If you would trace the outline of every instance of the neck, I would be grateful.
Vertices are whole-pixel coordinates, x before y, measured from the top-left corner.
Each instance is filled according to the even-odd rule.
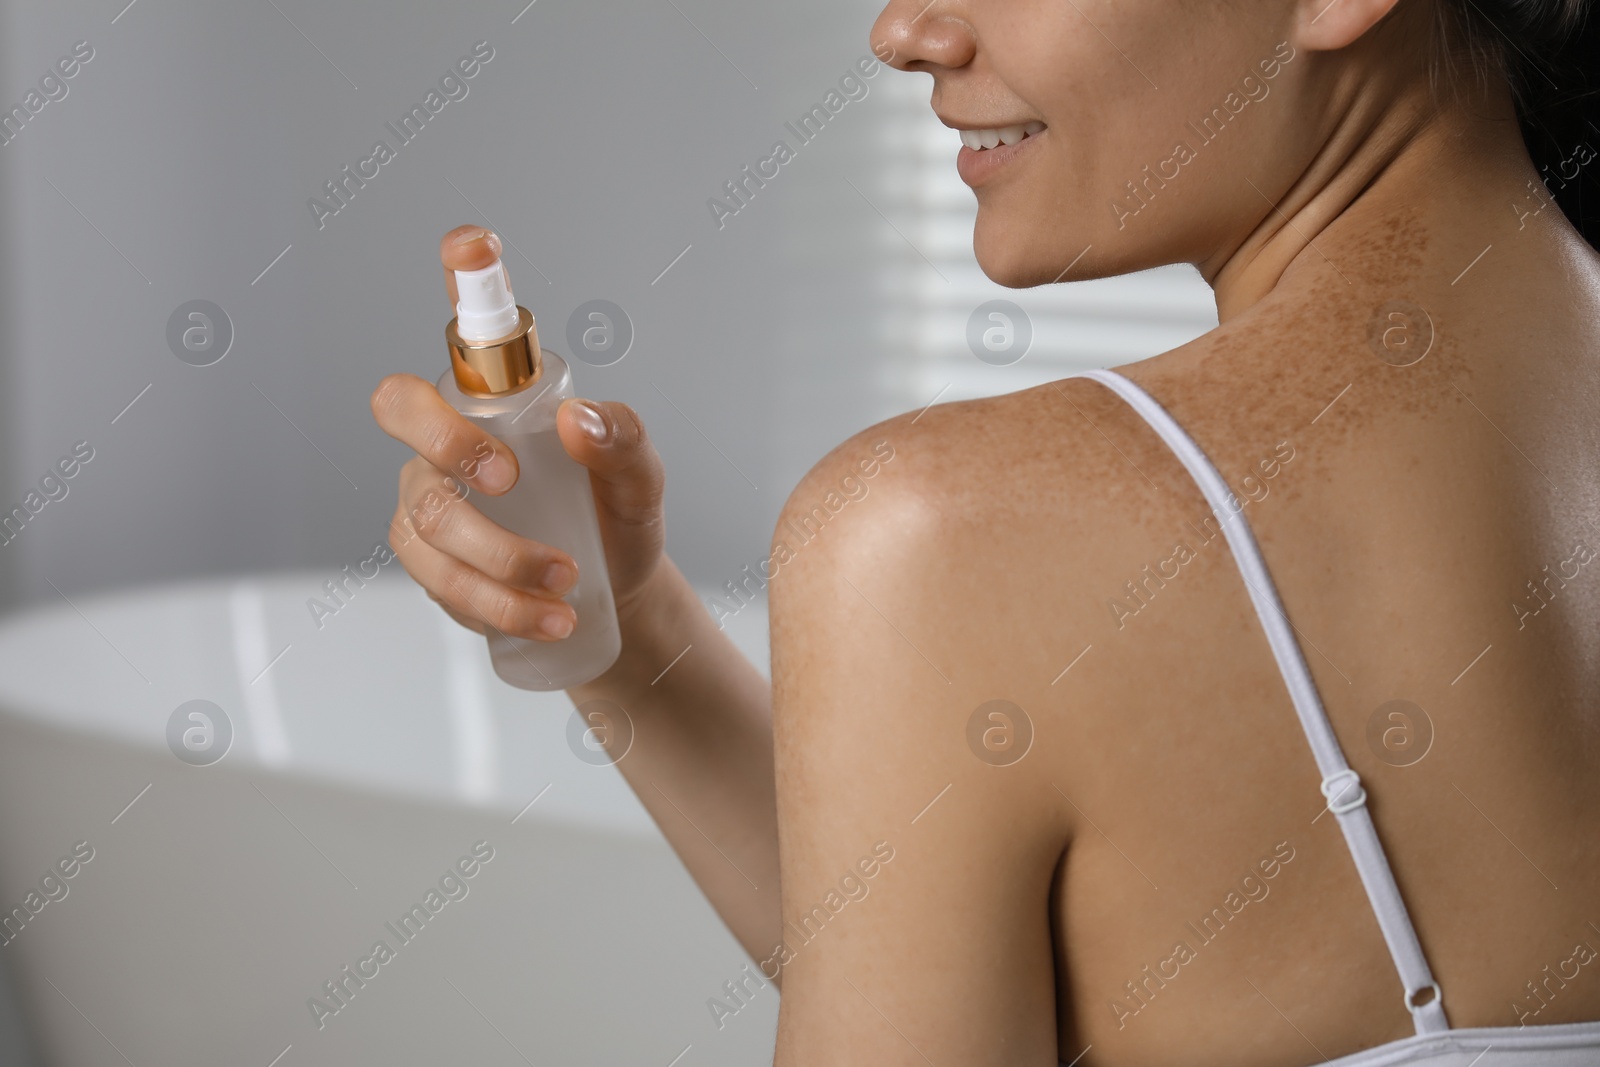
[[[1196,265],[1214,290],[1220,322],[1226,322],[1275,292],[1297,283],[1353,285],[1382,280],[1363,276],[1373,246],[1384,244],[1396,212],[1417,211],[1448,218],[1461,244],[1481,248],[1516,218],[1508,205],[1527,194],[1527,182],[1539,179],[1522,142],[1508,93],[1468,99],[1469,93],[1436,110],[1426,84],[1417,84],[1397,98],[1358,93],[1318,152],[1273,204],[1269,189],[1257,189],[1264,217],[1242,238]]]

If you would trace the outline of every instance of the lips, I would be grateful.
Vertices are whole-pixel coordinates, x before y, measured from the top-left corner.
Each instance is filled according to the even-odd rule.
[[[1034,146],[1047,134],[1047,128],[1040,122],[1024,127],[1014,127],[991,130],[962,130],[963,144],[956,159],[958,174],[965,183],[975,188],[992,180],[995,175],[1032,151]],[[968,138],[973,134],[984,134],[995,133],[996,146],[973,148]],[[1022,136],[1007,144],[998,134],[1020,129]],[[1031,130],[1036,125],[1037,131]]]

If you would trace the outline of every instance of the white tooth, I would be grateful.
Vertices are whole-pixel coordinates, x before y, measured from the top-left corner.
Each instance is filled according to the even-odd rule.
[[[1037,134],[1045,129],[1045,124],[1038,121],[1031,121],[1024,126],[1025,132],[1030,136]]]
[[[982,147],[980,139],[975,131],[967,130],[960,130],[959,133],[963,144],[970,149],[976,150]]]
[[[1021,125],[1015,125],[998,129],[998,134],[1002,143],[1008,145],[1012,145],[1024,138],[1025,127]]]
[[[991,149],[997,146],[1001,143],[1000,131],[992,129],[978,131],[982,145],[986,149]]]

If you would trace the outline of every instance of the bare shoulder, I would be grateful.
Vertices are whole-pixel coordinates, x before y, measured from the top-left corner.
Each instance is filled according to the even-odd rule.
[[[1110,514],[1126,503],[1129,478],[1144,483],[1140,460],[1153,455],[1141,419],[1106,386],[1087,378],[1069,378],[1005,395],[936,405],[888,418],[851,436],[820,459],[794,488],[785,505],[773,537],[774,560],[797,559],[825,541],[835,554],[864,554],[881,565],[907,559],[919,567],[936,565],[941,557],[969,572],[982,571],[985,583],[1017,560],[1013,538],[1032,536],[1036,519],[1052,524],[1044,537],[1082,556],[1115,521]],[[1116,518],[1134,518],[1139,506]]]
[[[793,580],[873,598],[873,587],[928,629],[922,646],[935,663],[981,662],[1021,676],[1084,646],[1117,614],[1123,586],[1152,560],[1163,560],[1211,514],[1201,492],[1161,436],[1111,386],[1089,377],[1068,377],[1005,395],[929,406],[881,421],[843,441],[816,464],[789,495],[773,538],[774,559]],[[1298,523],[1319,514],[1322,478],[1390,406],[1375,378],[1391,368],[1365,349],[1357,352],[1328,323],[1311,323],[1302,306],[1285,301],[1264,306],[1169,352],[1116,369],[1155,398],[1199,444],[1246,507],[1272,494],[1305,500]],[[1254,512],[1268,541],[1289,516],[1276,504]],[[786,636],[788,598],[780,587],[773,597],[773,639]],[[1437,352],[1425,386],[1438,394],[1453,367]],[[963,626],[948,614],[953,603],[988,626]],[[1283,352],[1292,344],[1299,358],[1286,367]],[[1337,403],[1359,393],[1359,403]]]
[[[1016,629],[1030,612],[1015,543],[1022,509],[1060,511],[1057,487],[1027,488],[1028,456],[1007,456],[1006,439],[1022,442],[1006,415],[1029,402],[1010,399],[945,405],[887,420],[850,437],[811,469],[789,497],[774,533],[770,605],[783,938],[763,968],[784,973],[777,1056],[778,1067],[853,1059],[900,1063],[911,1045],[934,1062],[1005,1063],[1054,1067],[1057,1048],[1054,970],[1046,897],[1070,832],[1041,761],[1026,759],[1035,731],[1030,717],[1009,712],[1034,699],[1005,684],[1006,664],[1019,658]],[[1041,653],[1038,684],[1047,684],[1061,649]]]
[[[814,638],[808,630],[840,618],[844,600],[890,624],[938,677],[986,691],[1008,678],[1013,689],[1049,683],[1115,614],[1105,603],[1117,591],[1106,579],[1171,546],[1171,533],[1200,495],[1166,447],[1128,403],[1099,381],[1076,376],[1001,396],[941,404],[895,416],[854,434],[819,460],[790,493],[773,534],[771,612],[775,671]]]

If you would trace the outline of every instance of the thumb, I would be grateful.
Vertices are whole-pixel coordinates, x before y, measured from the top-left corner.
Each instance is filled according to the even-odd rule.
[[[557,415],[557,431],[568,454],[589,470],[597,502],[622,522],[647,524],[660,518],[664,477],[663,465],[636,412],[627,403],[570,398],[561,403]]]

